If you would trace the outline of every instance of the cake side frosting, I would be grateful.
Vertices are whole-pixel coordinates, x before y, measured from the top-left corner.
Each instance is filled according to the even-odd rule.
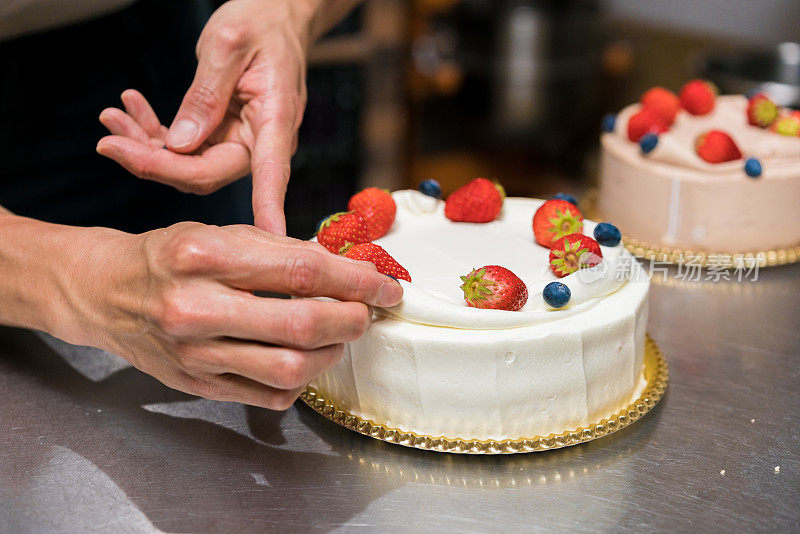
[[[640,281],[626,286],[583,313],[550,323],[500,330],[470,330],[422,325],[376,315],[366,334],[349,344],[345,357],[338,365],[310,384],[354,415],[418,434],[467,439],[514,439],[570,430],[593,423],[627,406],[644,388],[643,363],[648,287],[648,282]]]

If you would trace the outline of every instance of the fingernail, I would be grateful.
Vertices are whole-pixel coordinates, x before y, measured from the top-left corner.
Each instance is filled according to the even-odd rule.
[[[380,307],[388,307],[396,305],[402,300],[403,290],[399,283],[395,281],[396,282],[385,282],[380,286],[376,300],[376,305]]]
[[[195,122],[188,119],[180,119],[171,127],[166,137],[166,141],[167,145],[177,148],[181,148],[190,144],[194,141],[198,133],[199,128]]]
[[[119,153],[118,149],[114,146],[110,144],[98,144],[96,147],[96,152],[101,155],[114,159]]]

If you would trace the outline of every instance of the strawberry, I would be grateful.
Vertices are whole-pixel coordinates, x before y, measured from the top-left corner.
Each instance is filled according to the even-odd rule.
[[[553,199],[542,204],[534,214],[532,226],[536,241],[541,245],[549,248],[557,240],[567,235],[581,232],[583,228],[583,218],[579,209],[568,201]]]
[[[351,197],[347,206],[348,211],[354,211],[360,215],[364,220],[367,226],[370,240],[375,240],[385,235],[391,227],[394,221],[396,213],[396,205],[390,193],[386,190],[371,187],[365,189]]]
[[[317,234],[317,241],[334,254],[338,254],[341,248],[347,243],[356,244],[368,242],[370,241],[366,224],[363,218],[359,215],[353,212],[342,212],[331,215],[320,224]]]
[[[740,159],[742,156],[741,152],[735,142],[726,132],[719,130],[710,130],[698,136],[695,142],[695,148],[698,155],[704,160],[710,163],[720,163]]]
[[[778,116],[778,107],[763,93],[757,93],[748,100],[747,115],[749,124],[763,128],[769,127],[775,120]]]
[[[340,253],[344,256],[348,258],[360,261],[367,261],[373,263],[379,272],[399,280],[405,280],[411,283],[411,277],[407,270],[401,265],[379,245],[372,243],[362,243],[353,245],[348,242],[342,249]]]
[[[643,107],[640,111],[631,116],[628,122],[628,137],[633,142],[638,142],[645,134],[650,133],[658,134],[669,130],[669,124],[664,117],[652,109]]]
[[[566,276],[582,268],[595,266],[602,261],[602,253],[598,243],[593,239],[580,233],[574,233],[561,238],[554,243],[550,251],[549,262],[552,271],[559,278]]]
[[[445,214],[448,219],[457,222],[487,223],[496,219],[502,209],[505,193],[501,185],[484,178],[477,178],[459,188],[448,196],[445,206]]]
[[[695,79],[686,83],[681,90],[679,96],[681,105],[685,110],[694,115],[705,115],[709,113],[714,109],[716,96],[718,92],[717,88],[710,81],[699,79]]]
[[[661,87],[653,87],[644,93],[640,100],[642,106],[655,112],[665,120],[668,124],[672,124],[678,112],[681,108],[680,100],[673,92]]]
[[[791,112],[780,116],[772,123],[770,130],[781,135],[792,136],[796,136],[800,135],[800,113],[796,112]]]
[[[495,265],[489,265],[473,270],[468,274],[460,277],[463,283],[460,287],[463,291],[465,300],[468,306],[483,309],[495,309],[513,311],[517,311],[523,307],[528,297],[528,291],[525,283],[511,271],[503,267]]]

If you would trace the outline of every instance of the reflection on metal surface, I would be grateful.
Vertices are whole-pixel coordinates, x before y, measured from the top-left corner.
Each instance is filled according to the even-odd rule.
[[[468,440],[422,435],[388,427],[378,422],[361,419],[338,406],[311,387],[301,395],[301,399],[313,409],[325,417],[345,427],[365,435],[395,444],[427,450],[465,454],[506,454],[536,452],[556,449],[590,441],[618,431],[636,421],[651,410],[663,396],[668,382],[668,369],[666,361],[654,341],[647,335],[644,359],[647,385],[641,396],[621,411],[588,426],[547,436],[536,436],[513,440]]]

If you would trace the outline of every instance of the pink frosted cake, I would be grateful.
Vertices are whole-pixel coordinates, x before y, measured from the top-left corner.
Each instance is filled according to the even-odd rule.
[[[687,110],[685,88],[679,97],[657,87],[654,106],[646,101],[647,92],[642,103],[630,105],[604,124],[598,205],[598,213],[625,230],[626,236],[655,248],[667,247],[689,251],[736,253],[787,249],[800,246],[800,119],[798,113],[776,108],[764,95],[757,95],[750,100],[741,95],[713,96],[699,109]]]

